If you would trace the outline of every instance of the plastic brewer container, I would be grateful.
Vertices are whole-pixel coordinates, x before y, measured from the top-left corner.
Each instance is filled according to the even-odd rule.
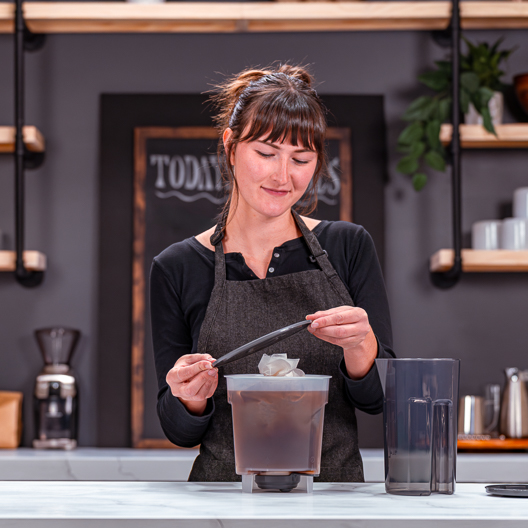
[[[457,411],[460,363],[458,359],[375,359],[384,394],[385,488],[388,493],[403,495],[429,495],[433,493],[453,494],[455,490],[457,442]]]
[[[236,473],[240,475],[257,474],[263,473],[268,474],[303,473],[317,476],[320,472],[321,451],[324,415],[324,408],[328,400],[329,376],[317,375],[309,375],[302,377],[278,377],[258,375],[227,375],[228,402],[232,405]]]

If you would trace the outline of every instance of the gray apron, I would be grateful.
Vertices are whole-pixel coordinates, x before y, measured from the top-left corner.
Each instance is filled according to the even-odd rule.
[[[221,241],[223,234],[221,222],[210,241],[215,247],[215,282],[199,336],[197,352],[219,358],[228,352],[254,339],[284,326],[303,320],[307,314],[343,305],[354,306],[351,297],[316,238],[297,214],[293,212],[294,218],[312,255],[311,259],[319,265],[320,270],[310,270],[264,279],[240,281],[227,281],[225,258]],[[328,402],[325,409],[320,477],[314,480],[324,482],[348,482],[364,480],[362,462],[358,449],[357,426],[354,408],[345,394],[345,384],[339,369],[343,354],[342,348],[314,337],[306,330],[264,350],[266,354],[287,353],[289,358],[300,358],[299,367],[309,374],[331,375]],[[220,368],[218,387],[214,395],[215,410],[200,447],[200,454],[193,465],[189,481],[240,481],[241,477],[235,473],[233,431],[231,407],[227,400],[226,374],[238,374],[257,373],[262,353],[257,353]]]

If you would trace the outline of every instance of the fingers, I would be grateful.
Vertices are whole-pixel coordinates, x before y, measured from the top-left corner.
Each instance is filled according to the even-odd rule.
[[[183,384],[180,390],[181,394],[180,397],[189,401],[201,401],[211,397],[216,389],[218,381],[217,370],[213,369],[208,372],[203,372],[199,375],[194,377],[192,380],[187,383]]]
[[[369,321],[366,313],[362,308],[346,306],[342,306],[325,311],[320,311],[310,315],[305,318],[313,321],[309,328],[309,329],[313,329],[361,322],[363,320]]]
[[[319,337],[324,336],[340,339],[352,338],[363,334],[368,332],[369,326],[361,324],[351,324],[349,325],[336,325],[319,328],[313,330],[312,333]]]
[[[362,309],[357,307],[341,306],[329,310],[317,312],[309,315],[306,318],[313,321],[308,330],[313,335],[327,342],[340,346],[344,349],[357,346],[363,342],[371,329],[366,312]]]
[[[190,354],[180,357],[171,370],[167,374],[166,379],[171,391],[174,396],[186,401],[201,401],[213,395],[218,383],[218,370],[212,367],[212,363],[216,360],[208,354]]]
[[[176,365],[191,365],[199,361],[208,361],[212,362],[216,360],[209,354],[188,354],[180,357],[176,363]]]
[[[175,372],[177,380],[181,383],[185,382],[190,380],[202,372],[213,368],[210,361],[206,360],[202,360],[187,366],[182,366],[175,368]]]

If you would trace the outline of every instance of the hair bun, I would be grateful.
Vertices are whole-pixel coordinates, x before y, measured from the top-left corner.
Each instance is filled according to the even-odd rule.
[[[314,79],[305,66],[298,65],[275,63],[267,67],[261,69],[253,68],[245,70],[227,79],[223,82],[215,86],[215,94],[210,97],[211,102],[218,109],[218,113],[214,119],[221,134],[229,125],[236,106],[244,92],[254,83],[269,75],[274,75],[281,74],[294,80],[304,83],[308,89],[312,89]]]
[[[284,64],[279,67],[278,71],[285,74],[289,76],[300,80],[304,82],[311,87],[314,81],[312,76],[305,67],[300,65],[296,66],[288,64]]]

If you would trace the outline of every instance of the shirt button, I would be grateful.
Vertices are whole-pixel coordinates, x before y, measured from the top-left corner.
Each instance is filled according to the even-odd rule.
[[[271,273],[272,273],[276,270],[272,267],[270,267],[268,271]]]
[[[278,253],[274,253],[274,255],[272,255],[276,258],[279,258],[280,256],[280,254]]]

